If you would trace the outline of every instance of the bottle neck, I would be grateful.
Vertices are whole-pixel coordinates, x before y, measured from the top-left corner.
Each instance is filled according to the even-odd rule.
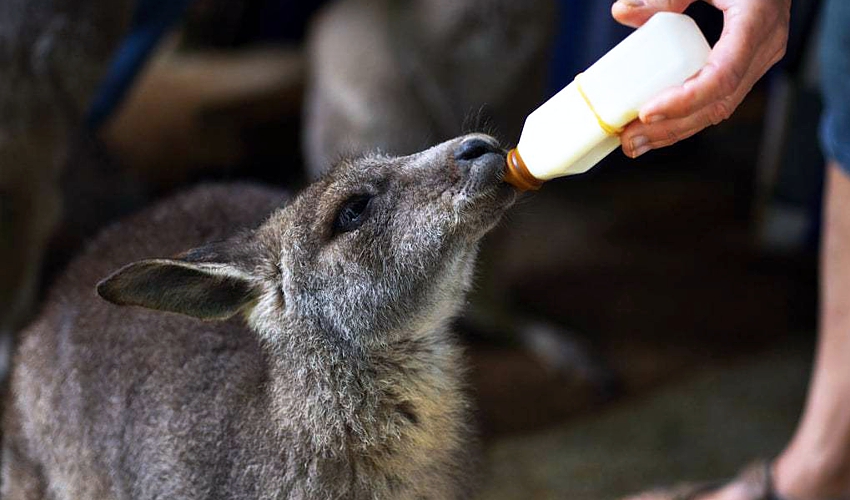
[[[522,159],[517,148],[513,148],[508,153],[506,161],[507,165],[505,172],[504,181],[512,185],[516,188],[522,191],[537,190],[542,186],[543,181],[533,176],[528,169]]]

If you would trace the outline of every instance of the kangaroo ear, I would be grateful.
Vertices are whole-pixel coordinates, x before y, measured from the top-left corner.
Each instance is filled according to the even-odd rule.
[[[231,317],[252,302],[254,298],[254,289],[250,275],[230,264],[174,259],[154,259],[132,263],[115,272],[97,285],[97,293],[106,300],[118,305],[130,305],[183,314],[206,320],[222,320]]]

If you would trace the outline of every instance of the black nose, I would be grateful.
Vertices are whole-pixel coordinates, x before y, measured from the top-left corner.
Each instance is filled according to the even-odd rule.
[[[495,153],[499,152],[499,147],[492,142],[481,138],[474,137],[463,141],[457,148],[454,154],[454,158],[459,161],[466,160],[473,160],[482,156],[488,153]]]

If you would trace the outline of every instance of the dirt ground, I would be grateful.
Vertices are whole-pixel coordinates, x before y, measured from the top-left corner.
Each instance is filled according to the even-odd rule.
[[[733,476],[738,469],[756,459],[773,457],[789,439],[803,402],[810,364],[810,345],[796,341],[786,341],[777,347],[728,364],[708,367],[672,384],[647,393],[630,397],[562,424],[543,430],[502,437],[491,442],[487,448],[485,466],[485,487],[479,499],[612,499],[654,487],[675,484],[681,481],[714,480]]]

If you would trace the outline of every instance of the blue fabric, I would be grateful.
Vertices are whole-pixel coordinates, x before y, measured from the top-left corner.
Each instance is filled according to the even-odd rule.
[[[850,0],[827,0],[824,6],[819,53],[822,91],[824,100],[824,111],[820,129],[820,139],[824,154],[828,159],[837,161],[846,173],[850,176]]]
[[[557,0],[558,18],[549,75],[548,96],[555,94],[572,81],[576,74],[583,71],[633,31],[632,29],[618,24],[610,15],[611,1]]]
[[[111,114],[121,101],[152,51],[163,35],[182,19],[191,0],[139,0],[133,18],[129,33],[117,50],[102,82],[92,101],[86,121],[90,130],[97,130]]]

